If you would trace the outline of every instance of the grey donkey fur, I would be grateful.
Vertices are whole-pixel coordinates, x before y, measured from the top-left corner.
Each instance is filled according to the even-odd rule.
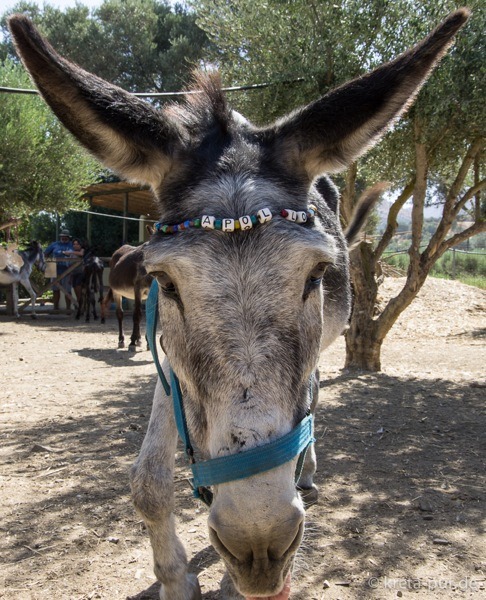
[[[314,202],[320,212],[315,220],[299,226],[280,217],[247,231],[230,233],[192,229],[173,235],[155,234],[144,250],[145,269],[160,282],[159,302],[164,351],[181,382],[191,437],[204,457],[217,457],[259,446],[290,431],[304,415],[309,405],[309,380],[317,389],[316,368],[320,352],[343,331],[351,309],[347,241],[340,229],[335,188],[322,174],[340,171],[374,145],[411,102],[468,17],[467,8],[454,12],[420,44],[392,61],[266,127],[257,128],[227,107],[217,76],[199,74],[194,85],[203,93],[187,97],[187,102],[159,110],[59,57],[26,17],[16,15],[9,23],[19,53],[47,103],[76,137],[106,165],[129,179],[150,184],[159,204],[161,221],[172,225],[204,214],[235,218],[269,207],[277,216],[281,209],[303,210]],[[210,539],[228,569],[222,585],[224,599],[259,598],[288,599],[292,566],[304,529],[304,509],[301,495],[294,486],[294,461],[253,477],[216,486],[208,521]],[[196,576],[187,572],[186,553],[175,531],[173,487],[174,456],[177,438],[171,401],[157,382],[152,413],[142,450],[131,472],[132,499],[145,520],[153,548],[155,572],[161,583],[162,600],[196,600],[202,598]],[[315,454],[310,454],[299,486],[312,491]],[[362,224],[359,216],[348,234],[353,237]]]

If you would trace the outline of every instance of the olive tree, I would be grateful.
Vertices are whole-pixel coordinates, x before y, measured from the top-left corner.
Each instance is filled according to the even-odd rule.
[[[0,194],[0,223],[11,217],[24,217],[38,211],[47,210],[63,212],[70,207],[81,206],[80,189],[94,179],[96,165],[78,145],[37,96],[2,93],[0,97]],[[24,69],[10,60],[0,63],[0,87],[25,88],[31,86],[30,81]]]
[[[341,180],[341,211],[345,221],[351,213],[360,188],[380,180],[389,180],[392,202],[383,236],[374,243],[363,242],[352,252],[352,271],[354,291],[354,307],[346,337],[346,367],[380,370],[382,342],[399,316],[415,298],[435,262],[453,245],[486,230],[479,194],[484,187],[484,139],[485,135],[484,82],[486,55],[484,44],[485,14],[478,0],[467,3],[473,12],[471,20],[459,36],[455,45],[425,86],[413,108],[369,155],[349,168]],[[272,105],[275,115],[309,101],[333,87],[393,57],[423,37],[449,12],[461,4],[453,1],[439,0],[433,3],[413,0],[386,2],[382,0],[340,1],[309,0],[252,2],[248,0],[194,0],[193,4],[198,10],[200,24],[207,32],[216,47],[213,59],[219,62],[228,83],[276,82],[262,93],[250,92],[236,102],[257,122]],[[381,259],[397,228],[397,214],[408,199],[413,202],[410,264],[403,288],[377,315],[377,297],[381,276]],[[424,250],[422,244],[424,209],[427,199],[434,191],[444,207],[438,227]],[[452,234],[452,227],[461,212],[470,209],[473,223],[460,233]]]
[[[164,0],[105,0],[98,8],[91,10],[80,1],[73,7],[62,10],[47,3],[42,7],[27,0],[21,0],[10,10],[5,12],[0,19],[0,86],[10,88],[33,88],[28,76],[20,65],[12,44],[6,23],[7,15],[16,11],[28,14],[61,53],[85,68],[131,91],[144,92],[172,91],[181,88],[195,64],[199,63],[208,44],[207,35],[195,24],[195,15],[181,4],[172,4]],[[67,209],[79,207],[82,187],[98,179],[100,168],[77,144],[40,99],[34,96],[0,93],[0,222],[11,216],[26,215],[47,209],[64,213]]]

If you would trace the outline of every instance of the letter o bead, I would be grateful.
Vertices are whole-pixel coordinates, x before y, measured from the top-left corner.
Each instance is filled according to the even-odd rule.
[[[247,215],[244,216],[239,218],[240,228],[242,230],[247,230],[252,228],[253,226],[251,218],[251,216]]]
[[[296,212],[297,218],[297,223],[301,224],[307,222],[308,218],[307,213],[304,211],[298,211]]]

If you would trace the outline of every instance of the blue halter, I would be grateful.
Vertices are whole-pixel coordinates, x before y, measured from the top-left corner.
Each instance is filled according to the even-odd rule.
[[[179,381],[174,371],[170,367],[170,385],[163,371],[157,354],[156,333],[158,318],[158,283],[154,279],[146,303],[146,325],[148,341],[160,380],[168,397],[172,393],[175,420],[179,435],[184,444],[186,453],[189,459],[193,476],[191,483],[193,494],[207,504],[211,505],[212,495],[209,486],[247,478],[283,465],[299,455],[295,477],[296,483],[300,477],[307,448],[315,441],[313,434],[313,415],[309,414],[290,432],[278,439],[263,445],[239,453],[199,462],[195,461],[193,448],[191,444],[184,410],[184,406]],[[309,387],[312,395],[312,386]]]

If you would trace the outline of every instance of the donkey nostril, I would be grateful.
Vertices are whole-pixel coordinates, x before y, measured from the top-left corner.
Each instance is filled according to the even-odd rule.
[[[299,525],[294,529],[295,533],[294,537],[292,537],[292,528],[290,527],[286,530],[284,535],[287,539],[287,541],[282,540],[282,542],[278,545],[272,544],[268,550],[268,558],[271,560],[280,560],[285,556],[296,551],[300,545],[303,536],[304,526],[304,522],[303,518]]]
[[[219,554],[225,559],[231,562],[237,561],[238,562],[246,562],[251,559],[251,550],[245,553],[242,547],[240,552],[235,546],[230,550],[226,544],[222,540],[215,529],[209,525],[209,534],[210,540],[212,544]]]

